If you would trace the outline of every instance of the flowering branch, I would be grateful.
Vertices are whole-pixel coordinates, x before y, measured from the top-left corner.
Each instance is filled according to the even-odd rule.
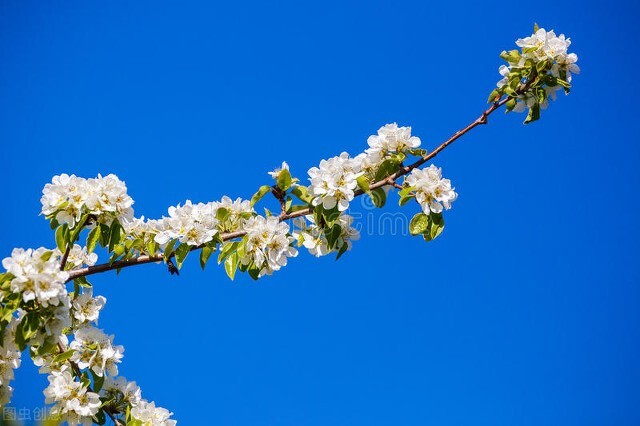
[[[172,274],[177,273],[190,253],[199,251],[201,268],[205,268],[214,251],[231,280],[239,270],[257,279],[279,270],[304,247],[315,257],[336,253],[338,258],[350,249],[359,236],[347,211],[355,197],[368,196],[376,207],[384,206],[390,189],[398,189],[400,207],[414,200],[421,210],[409,222],[409,233],[429,241],[439,236],[444,228],[443,210],[449,210],[458,195],[437,166],[422,167],[458,139],[476,127],[487,123],[490,114],[505,105],[507,112],[528,110],[525,124],[536,121],[559,89],[569,93],[572,73],[579,73],[576,54],[566,52],[571,40],[536,27],[533,34],[516,42],[520,49],[500,54],[507,63],[499,68],[502,78],[488,97],[489,106],[480,116],[429,152],[421,148],[420,138],[411,135],[411,128],[388,124],[367,139],[368,148],[354,158],[345,153],[322,161],[308,171],[310,184],[306,186],[290,174],[288,163],[269,173],[276,184],[261,186],[250,200],[223,198],[219,201],[194,204],[190,201],[169,208],[167,217],[148,219],[134,217],[131,198],[124,183],[114,175],[87,179],[65,174],[56,176],[43,188],[42,211],[55,231],[56,249],[16,249],[1,262],[6,271],[0,275],[0,407],[8,402],[12,392],[9,383],[20,364],[20,352],[26,349],[42,373],[48,374],[49,385],[44,391],[46,403],[53,404],[52,414],[71,425],[104,424],[109,416],[115,425],[150,426],[175,426],[169,411],[143,399],[139,386],[117,375],[124,348],[113,343],[114,338],[96,327],[99,315],[106,302],[105,297],[93,295],[93,288],[87,277],[99,273],[154,262],[164,262]],[[279,212],[260,215],[254,207],[269,193],[276,199]],[[107,262],[96,264],[98,246],[110,257]],[[76,243],[82,238],[87,242],[83,247]]]
[[[371,184],[369,188],[374,189],[383,187],[387,185],[391,185],[398,189],[404,188],[396,183],[396,179],[409,173],[414,169],[419,167],[435,157],[448,146],[477,126],[488,123],[487,117],[492,113],[507,103],[510,98],[506,97],[493,102],[479,117],[464,128],[456,132],[430,153],[410,165],[402,168],[392,175],[386,178]],[[143,264],[164,261],[163,253],[154,256],[144,255],[112,263],[106,263],[75,270],[70,272],[69,281],[81,277]],[[287,215],[285,206],[284,195],[278,187],[274,186],[271,191],[281,205],[282,213],[278,216],[279,222],[311,214],[313,209],[306,208]],[[219,237],[223,242],[242,237],[247,234],[244,230],[235,232],[223,234]],[[518,94],[524,93],[533,80],[523,84]],[[204,243],[190,248],[191,251],[200,250],[208,244]],[[364,190],[360,189],[354,192],[354,197],[365,194]],[[175,252],[172,252],[170,258],[175,256]]]

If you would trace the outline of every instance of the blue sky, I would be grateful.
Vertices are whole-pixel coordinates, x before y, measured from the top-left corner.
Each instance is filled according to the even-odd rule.
[[[249,197],[270,178],[265,174],[285,160],[303,180],[309,167],[344,150],[355,154],[366,148],[366,138],[388,121],[410,126],[429,149],[476,117],[498,78],[499,53],[530,32],[534,22],[570,36],[582,70],[569,97],[561,96],[535,125],[522,126],[523,115],[494,114],[488,124],[457,142],[436,159],[459,193],[442,236],[432,243],[388,231],[367,234],[339,261],[302,254],[278,274],[255,283],[243,275],[232,282],[213,264],[203,273],[192,256],[179,277],[170,276],[162,266],[148,265],[94,278],[95,292],[109,299],[99,324],[126,348],[121,374],[139,383],[146,398],[172,410],[181,425],[265,426],[376,425],[631,425],[640,424],[640,288],[637,186],[639,182],[637,51],[639,7],[633,2],[537,2],[528,6],[495,2],[284,2],[50,1],[4,0],[0,5],[0,126],[4,209],[0,209],[3,258],[15,247],[53,246],[53,236],[39,212],[40,189],[56,174],[67,172],[87,177],[114,172],[127,183],[137,213],[156,218],[178,202],[218,200],[222,195]],[[26,356],[15,380],[15,407],[41,408],[46,384]],[[353,207],[367,218],[370,212],[357,201]],[[418,206],[408,205],[401,212],[412,215]],[[400,212],[394,201],[384,211]]]

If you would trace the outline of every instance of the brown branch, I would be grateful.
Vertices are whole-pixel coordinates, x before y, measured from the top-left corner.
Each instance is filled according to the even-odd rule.
[[[66,249],[61,260],[60,266],[60,270],[63,271],[66,265],[71,248],[72,244],[68,244]]]
[[[483,124],[487,124],[487,117],[506,103],[509,99],[509,96],[502,99],[497,98],[495,102],[481,114],[478,118],[462,129],[458,131],[432,151],[415,162],[407,166],[402,167],[395,173],[381,180],[370,185],[370,189],[374,189],[388,185],[392,185],[397,187],[395,181],[400,177],[404,176],[433,158],[451,144],[474,128]],[[129,259],[87,267],[75,270],[69,271],[70,276],[68,281],[81,277],[116,269],[120,269],[137,265],[162,261],[165,257],[161,254],[153,256],[143,255]],[[287,213],[283,210],[277,218],[281,221],[307,215],[312,212],[312,208],[307,208],[291,213]],[[221,241],[226,241],[247,235],[245,231],[234,231],[236,232],[220,234]],[[523,84],[517,92],[522,93],[528,88],[535,78]],[[191,252],[200,249],[205,245],[200,245],[191,247]],[[359,196],[365,193],[361,190],[356,190],[354,196]],[[276,193],[276,191],[272,191],[276,198],[280,199]],[[170,257],[174,256],[173,252]]]

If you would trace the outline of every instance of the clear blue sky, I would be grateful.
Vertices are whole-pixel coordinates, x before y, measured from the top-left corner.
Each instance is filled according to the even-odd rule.
[[[485,125],[452,146],[436,161],[460,192],[441,238],[431,243],[389,232],[365,236],[341,261],[302,254],[278,274],[257,283],[242,275],[231,284],[220,267],[201,272],[194,255],[179,277],[170,276],[162,266],[148,265],[94,278],[95,291],[109,298],[99,324],[127,348],[120,372],[141,385],[145,397],[172,410],[181,425],[263,426],[442,425],[640,425],[640,296],[638,195],[639,171],[637,52],[639,8],[635,2],[385,2],[288,2],[48,1],[6,0],[0,3],[0,138],[2,145],[2,258],[14,247],[53,246],[53,237],[39,211],[40,188],[54,175],[65,172],[87,177],[114,172],[127,183],[137,213],[156,218],[187,198],[197,201],[251,195],[285,159],[300,178],[323,157],[364,150],[367,137],[388,121],[411,126],[430,148],[478,115],[498,78],[499,53],[530,32],[534,21],[572,37],[582,71],[569,98],[563,96],[533,125],[522,127],[523,116],[498,113]],[[26,357],[15,382],[15,407],[41,407],[46,383]],[[385,211],[399,212],[394,200]]]

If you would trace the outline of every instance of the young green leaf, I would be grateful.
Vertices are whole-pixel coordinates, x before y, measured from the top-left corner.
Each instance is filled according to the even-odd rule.
[[[238,264],[238,257],[237,253],[233,253],[226,258],[224,263],[225,271],[231,280],[233,281],[235,276],[236,271]]]
[[[86,244],[88,253],[92,253],[94,251],[97,244],[100,238],[100,227],[96,226],[88,233]]]
[[[200,255],[200,264],[202,269],[204,270],[207,262],[209,258],[213,252],[213,248],[209,246],[206,246],[202,248]]]
[[[272,187],[268,185],[264,185],[259,188],[259,189],[252,197],[250,201],[251,206],[253,206],[264,197],[267,193],[271,192],[272,188]]]
[[[384,189],[382,188],[377,188],[373,190],[372,190],[370,194],[372,202],[373,202],[375,206],[379,208],[384,206],[386,202],[386,193]]]
[[[175,252],[175,257],[177,264],[178,269],[181,269],[183,263],[189,253],[191,249],[191,248],[188,244],[184,243],[183,243],[178,246],[178,247]]]
[[[286,169],[282,169],[278,175],[277,182],[277,186],[283,191],[287,191],[291,186],[292,182],[292,178],[290,172]]]
[[[370,188],[369,179],[364,175],[362,175],[357,178],[357,184],[360,189],[364,192],[366,193],[370,193]]]
[[[165,247],[163,254],[164,261],[167,262],[170,258],[172,256],[174,247],[178,240],[177,239],[173,239],[169,241]]]
[[[409,226],[409,230],[411,235],[418,235],[422,234],[428,230],[430,225],[430,220],[429,216],[421,212],[414,215],[410,222]]]
[[[312,202],[313,197],[310,196],[306,187],[304,186],[297,185],[292,188],[290,192],[293,195],[303,202],[308,204]]]
[[[55,235],[55,239],[57,247],[61,253],[65,253],[67,245],[67,241],[66,241],[68,226],[67,224],[63,224],[63,225],[58,227],[56,230]]]

